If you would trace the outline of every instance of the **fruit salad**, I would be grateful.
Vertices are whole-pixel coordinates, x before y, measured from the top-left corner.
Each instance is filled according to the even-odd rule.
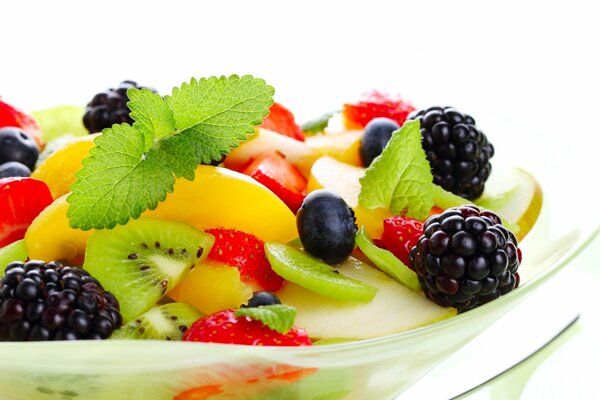
[[[494,148],[473,117],[450,106],[417,107],[400,97],[376,90],[300,126],[291,110],[273,100],[274,89],[258,78],[233,76],[191,80],[164,96],[131,80],[93,96],[86,107],[61,107],[29,115],[4,102],[0,102],[0,309],[0,341],[111,340],[164,340],[260,346],[308,346],[376,338],[421,327],[479,307],[519,287],[520,242],[532,227],[541,209],[541,189],[533,177],[521,169],[504,174],[506,185],[489,186]]]

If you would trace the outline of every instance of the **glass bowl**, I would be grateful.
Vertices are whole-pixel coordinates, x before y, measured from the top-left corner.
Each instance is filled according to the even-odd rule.
[[[598,233],[598,221],[573,217],[578,213],[582,215],[584,207],[573,209],[555,178],[540,179],[544,192],[544,201],[541,214],[533,229],[520,245],[524,256],[520,269],[521,287],[490,303],[452,318],[419,329],[369,340],[300,348],[259,347],[197,343],[142,341],[108,341],[0,343],[0,398],[8,400],[123,399],[157,400],[210,399],[311,399],[318,400],[357,399],[390,399],[399,394],[535,291],[567,265]],[[532,171],[537,178],[545,175],[541,169]],[[515,326],[515,332],[506,332],[507,337],[520,334]]]

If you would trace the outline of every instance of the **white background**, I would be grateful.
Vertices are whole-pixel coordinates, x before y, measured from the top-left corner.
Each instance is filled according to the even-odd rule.
[[[419,106],[452,105],[473,115],[498,150],[498,156],[510,160],[510,165],[525,165],[564,188],[562,195],[572,200],[574,207],[600,198],[598,173],[600,86],[600,13],[591,2],[462,1],[418,2],[382,1],[203,1],[91,1],[3,1],[0,6],[0,94],[9,102],[29,110],[61,104],[84,104],[95,94],[128,78],[157,88],[163,94],[192,77],[249,73],[263,78],[276,88],[276,99],[295,112],[300,122],[337,108],[370,88],[383,88],[399,92]],[[597,218],[597,207],[587,218]],[[492,124],[496,117],[506,124]]]
[[[596,157],[600,135],[597,121],[600,87],[599,13],[591,1],[509,1],[495,2],[473,1],[406,2],[396,1],[210,1],[28,1],[19,0],[0,4],[0,48],[3,56],[0,65],[0,93],[6,100],[29,110],[64,103],[85,104],[94,94],[128,78],[157,88],[163,94],[192,77],[228,74],[251,74],[264,78],[276,88],[276,99],[295,112],[300,122],[336,108],[371,88],[382,88],[401,93],[420,107],[449,104],[473,115],[492,142],[502,144],[504,155],[519,160],[543,160],[541,167],[550,168],[552,177],[564,181],[565,192],[579,198],[590,189],[596,198],[599,189],[573,184],[572,175],[594,177],[599,169],[596,163],[576,164]],[[480,116],[495,115],[526,128],[530,134],[503,144],[500,140],[511,132],[495,131]]]

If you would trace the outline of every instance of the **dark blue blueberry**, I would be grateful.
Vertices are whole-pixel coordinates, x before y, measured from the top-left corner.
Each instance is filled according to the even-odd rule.
[[[364,166],[368,167],[376,157],[380,155],[391,137],[392,132],[400,128],[396,122],[387,118],[375,118],[366,125],[363,138],[360,145],[360,155]]]
[[[357,231],[354,213],[339,194],[323,189],[314,191],[307,195],[297,213],[297,225],[299,236],[305,251],[329,264],[336,264],[347,258],[353,250],[355,245],[355,235]]]
[[[27,177],[31,176],[31,171],[28,167],[24,165],[19,162],[14,161],[10,161],[0,165],[0,178],[21,177]]]
[[[30,171],[34,169],[39,155],[39,149],[35,141],[25,132],[15,127],[6,127],[0,129],[0,164],[4,164],[13,161],[19,162],[29,168]]]

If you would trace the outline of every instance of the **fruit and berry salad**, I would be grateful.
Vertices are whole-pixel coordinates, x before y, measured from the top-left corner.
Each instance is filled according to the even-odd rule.
[[[373,90],[329,113],[300,125],[291,111],[273,100],[274,89],[259,78],[232,76],[190,80],[166,95],[132,81],[123,81],[116,87],[91,96],[87,107],[59,107],[30,115],[5,102],[0,104],[0,341],[26,341],[103,339],[176,340],[262,346],[306,346],[378,337],[417,328],[484,305],[519,286],[519,268],[522,258],[519,243],[533,225],[541,208],[541,191],[534,178],[523,170],[510,171],[505,186],[491,184],[494,147],[472,116],[449,106],[417,108],[401,97]]]

